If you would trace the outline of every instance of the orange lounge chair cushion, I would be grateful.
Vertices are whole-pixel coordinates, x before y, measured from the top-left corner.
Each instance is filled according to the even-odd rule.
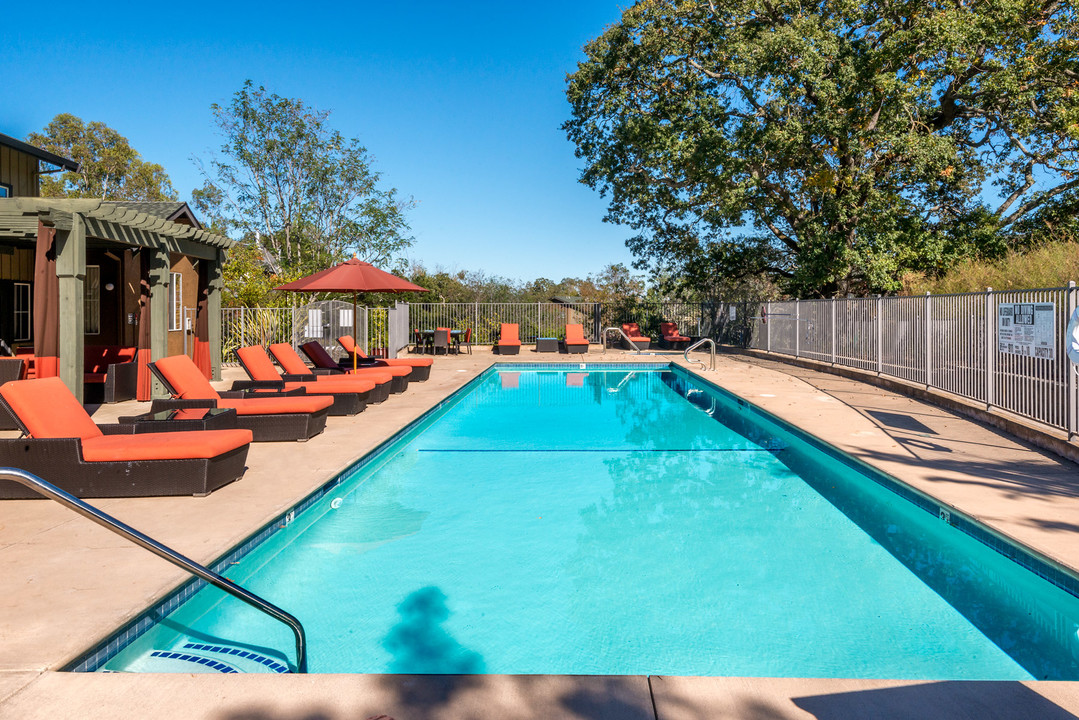
[[[83,459],[88,462],[167,460],[213,458],[251,443],[253,439],[252,431],[243,429],[227,429],[184,432],[164,432],[128,435],[112,435],[86,438],[81,442]]]
[[[100,430],[65,384],[57,376],[37,379],[11,381],[0,387],[0,393],[27,430],[31,438],[64,438],[75,437],[84,439],[103,436]]]
[[[566,327],[566,336],[565,343],[568,345],[574,345],[589,344],[587,339],[583,335],[583,327],[579,324],[568,324]]]
[[[217,405],[221,408],[234,408],[238,415],[244,416],[259,415],[316,413],[333,405],[333,398],[324,395],[308,397],[268,397],[219,399]]]
[[[273,381],[282,379],[262,345],[239,348],[236,352],[246,370],[254,381]],[[304,374],[311,372],[305,368]]]
[[[376,383],[370,380],[356,376],[342,376],[335,378],[335,382],[285,382],[285,389],[290,390],[300,388],[304,389],[307,393],[317,395],[351,393],[366,393],[375,389]]]
[[[354,370],[351,368],[345,368],[349,376],[362,376],[373,380],[378,376],[382,376],[385,380],[375,380],[375,382],[388,382],[394,377],[406,377],[411,374],[411,368],[398,366],[385,366],[369,367],[359,366]],[[337,377],[332,375],[319,375],[319,382],[331,382]]]
[[[290,344],[284,343],[270,344],[270,351],[278,363],[287,374],[301,375],[308,374],[313,374],[311,370],[293,348]],[[319,343],[310,343],[316,345]]]
[[[403,358],[391,359],[377,358],[376,362],[378,366],[399,366],[424,367],[433,365],[434,360],[430,358]],[[351,336],[342,336],[338,338],[338,342],[346,352],[355,353],[358,358],[367,360],[371,359],[357,346]],[[327,353],[327,359],[332,360]]]
[[[499,346],[520,346],[519,333],[519,324],[505,323],[501,325],[500,336],[498,343]]]
[[[181,399],[220,399],[219,394],[215,391],[201,371],[187,355],[177,355],[160,359],[153,364],[164,375],[175,390],[175,397]]]

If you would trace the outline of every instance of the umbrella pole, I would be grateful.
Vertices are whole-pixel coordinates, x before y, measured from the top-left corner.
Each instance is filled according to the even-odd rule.
[[[354,374],[357,369],[358,359],[358,333],[357,298],[357,293],[353,292],[353,330],[354,350],[352,354],[353,360],[353,368]]]

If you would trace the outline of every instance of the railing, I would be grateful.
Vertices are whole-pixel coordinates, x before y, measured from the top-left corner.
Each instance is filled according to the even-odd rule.
[[[154,554],[289,626],[294,633],[297,659],[296,667],[298,673],[307,673],[305,633],[301,623],[295,617],[220,575],[178,553],[74,496],[30,473],[18,469],[0,467],[0,480],[10,480],[21,484],[57,502],[80,515],[140,546]]]
[[[605,355],[607,347],[607,337],[609,332],[614,331],[618,333],[625,341],[630,346],[639,354],[643,351],[634,341],[630,339],[620,327],[606,327],[601,334],[601,353]]]
[[[1076,375],[1065,355],[1064,330],[1078,300],[1074,283],[1068,287],[1015,291],[897,297],[882,297],[792,301],[765,303],[755,318],[750,347],[836,365],[850,367],[944,391],[983,404],[987,410],[1000,409],[1068,432],[1070,438],[1078,431]],[[1011,314],[1018,309],[1024,310],[1021,323]],[[1025,339],[1015,336],[1021,327],[1026,334]]]
[[[492,345],[497,342],[502,323],[517,324],[519,337],[522,343],[534,343],[538,337],[563,337],[566,324],[581,324],[587,340],[596,343],[599,332],[597,318],[601,306],[596,303],[409,303],[410,323],[414,329],[426,330],[441,327],[463,330],[473,328],[473,343],[479,345]]]
[[[699,347],[707,343],[710,345],[710,370],[715,372],[715,361],[716,343],[710,338],[702,338],[685,349],[683,356],[687,362],[699,363],[703,369],[705,365],[702,361],[690,358],[689,353]]]

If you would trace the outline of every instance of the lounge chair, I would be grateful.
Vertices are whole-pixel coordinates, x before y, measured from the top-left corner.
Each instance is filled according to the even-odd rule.
[[[637,323],[623,323],[621,327],[623,332],[630,341],[622,343],[628,349],[648,350],[650,345],[650,338],[642,334]]]
[[[191,407],[210,407],[233,408],[237,414],[237,426],[251,430],[256,442],[300,440],[304,441],[324,431],[328,411],[333,404],[332,396],[308,396],[300,390],[293,390],[286,393],[254,395],[237,391],[218,393],[210,384],[201,371],[187,355],[178,355],[164,358],[149,364],[150,370],[166,387],[174,399],[154,401],[151,410]]]
[[[660,341],[663,346],[674,349],[684,349],[691,339],[680,334],[676,323],[666,322],[660,324],[661,339]]]
[[[280,391],[285,390],[303,389],[307,395],[326,395],[332,397],[333,403],[329,411],[330,415],[353,415],[365,410],[367,400],[376,386],[374,382],[360,377],[339,375],[333,378],[333,382],[321,382],[297,380],[295,376],[278,374],[273,362],[261,345],[243,347],[236,351],[241,365],[251,379],[251,382],[242,381],[234,382],[232,390],[271,389]]]
[[[458,353],[460,354],[462,348],[467,348],[468,354],[472,355],[472,328],[467,328],[458,343]]]
[[[521,346],[519,338],[519,325],[514,323],[502,323],[498,342],[495,347],[499,355],[514,355],[519,354]]]
[[[338,343],[345,351],[349,355],[347,365],[341,365],[351,370],[352,362],[351,354],[355,354],[359,365],[374,367],[408,367],[412,370],[408,377],[409,382],[420,382],[428,380],[434,360],[430,358],[397,358],[389,359],[368,357],[356,344],[352,337],[346,335],[338,338]],[[329,357],[328,351],[325,356]]]
[[[270,345],[270,353],[286,374],[308,381],[329,382],[342,377],[361,377],[376,383],[376,391],[371,395],[370,402],[379,403],[385,401],[391,393],[399,393],[407,389],[410,370],[406,368],[378,367],[358,367],[355,371],[336,365],[330,368],[309,368],[292,346],[286,342]],[[306,355],[316,350],[302,347]]]
[[[69,389],[56,377],[14,381],[0,385],[0,404],[13,415],[26,438],[0,440],[0,465],[16,467],[34,474],[72,494],[84,498],[177,495],[204,495],[243,476],[252,432],[246,429],[198,430],[175,432],[136,432],[135,425],[96,425]],[[0,499],[38,499],[42,496],[20,484],[0,482]]]
[[[589,341],[584,337],[582,324],[567,324],[565,327],[565,336],[564,345],[568,353],[587,353],[589,345]]]

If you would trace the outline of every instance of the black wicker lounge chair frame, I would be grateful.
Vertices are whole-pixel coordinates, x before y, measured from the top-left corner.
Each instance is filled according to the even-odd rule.
[[[80,498],[133,497],[180,495],[203,496],[243,476],[249,446],[245,446],[211,459],[196,458],[186,459],[85,462],[83,458],[80,438],[20,438],[16,439],[0,439],[0,464],[25,470]],[[17,483],[0,482],[0,499],[44,499],[38,493]],[[135,425],[98,425],[105,435],[134,434]],[[0,406],[10,413],[10,407],[0,397]],[[25,433],[27,429],[16,419],[17,426]]]
[[[236,427],[251,430],[256,442],[305,441],[324,431],[329,407],[314,413],[285,413],[258,415],[238,415]],[[217,401],[213,399],[157,399],[152,402],[151,413],[171,409],[217,407]],[[178,394],[153,363],[149,363],[150,370],[165,386],[167,391],[174,396]],[[238,391],[217,392],[224,399],[254,398],[259,396],[246,392]],[[277,396],[307,396],[302,390],[293,390],[273,394]]]

